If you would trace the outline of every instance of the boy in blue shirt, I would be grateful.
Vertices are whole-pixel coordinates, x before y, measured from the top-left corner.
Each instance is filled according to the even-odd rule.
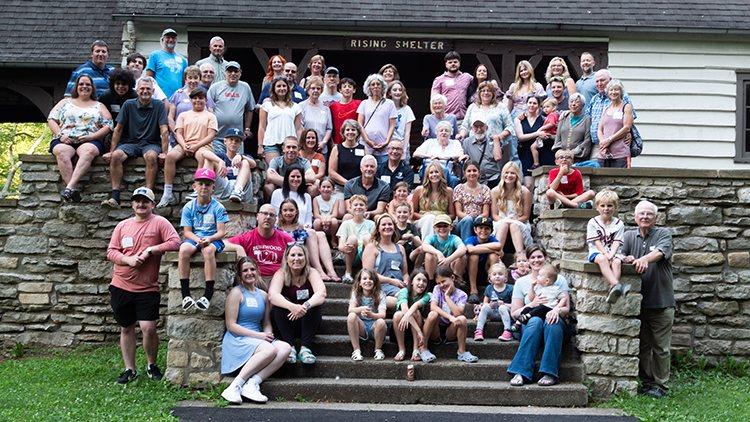
[[[424,266],[430,280],[435,280],[436,269],[440,266],[449,266],[457,277],[462,277],[466,266],[466,248],[460,237],[451,234],[452,226],[451,218],[447,215],[441,214],[434,219],[434,229],[435,233],[427,237],[421,246],[421,250],[424,254]]]
[[[228,215],[223,205],[212,197],[216,175],[212,169],[200,168],[195,173],[193,188],[198,196],[183,207],[180,225],[183,229],[184,240],[179,249],[178,271],[180,277],[181,291],[183,299],[182,307],[185,311],[194,305],[201,310],[207,310],[213,294],[216,269],[216,263],[215,254],[219,253],[225,248],[222,239],[226,235],[225,224],[229,220]],[[200,250],[204,260],[205,289],[203,297],[196,301],[191,298],[189,288],[190,260],[192,255]]]
[[[468,259],[468,275],[470,287],[470,292],[467,302],[473,304],[480,304],[480,299],[478,293],[478,287],[477,283],[479,278],[485,282],[487,278],[487,269],[492,265],[500,261],[502,257],[502,250],[503,246],[494,235],[491,234],[493,229],[493,220],[483,216],[479,216],[474,219],[473,226],[474,235],[465,240]]]

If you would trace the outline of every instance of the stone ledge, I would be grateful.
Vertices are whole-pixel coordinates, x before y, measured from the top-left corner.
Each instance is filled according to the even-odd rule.
[[[585,261],[567,260],[563,260],[559,262],[561,269],[581,272],[593,274],[601,274],[598,264]],[[622,275],[638,275],[633,264],[622,264]]]
[[[592,209],[559,208],[557,209],[546,209],[542,211],[539,217],[541,219],[556,219],[560,218],[571,219],[584,219],[589,220],[589,219],[598,215],[598,212]]]
[[[19,160],[24,163],[33,163],[56,164],[57,162],[55,157],[51,154],[19,154]],[[126,166],[145,166],[145,160],[142,158],[136,158],[134,159],[130,159],[126,161]],[[179,162],[193,166],[197,166],[197,161],[193,158],[185,158]],[[108,166],[108,164],[100,157],[96,157],[92,163],[95,167],[97,165]]]
[[[223,252],[216,255],[216,260],[217,264],[222,263],[233,263],[237,261],[237,256],[235,252]],[[176,251],[169,251],[164,254],[162,258],[162,265],[165,263],[178,263],[179,253]],[[192,256],[191,262],[196,263],[203,262],[203,258],[201,254],[197,253]]]
[[[17,207],[18,203],[18,199],[9,199],[5,198],[7,199],[0,199],[0,207],[4,207],[13,208]]]
[[[642,177],[663,178],[688,178],[711,179],[746,179],[750,178],[750,170],[709,170],[687,169],[658,168],[648,167],[638,167],[626,169],[616,168],[604,168],[576,167],[583,175],[596,176]],[[532,176],[537,177],[548,173],[555,166],[542,166],[532,171]]]

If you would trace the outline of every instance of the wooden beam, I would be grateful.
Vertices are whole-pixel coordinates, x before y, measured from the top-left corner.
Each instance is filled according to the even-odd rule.
[[[487,54],[478,52],[476,54],[477,60],[487,68],[488,72],[488,80],[496,80],[500,84],[500,79],[494,65],[491,60]]]
[[[283,56],[287,61],[287,62],[292,61],[293,63],[292,52],[292,48],[287,46],[279,48],[279,54]]]
[[[262,69],[265,71],[266,69],[269,58],[267,54],[264,49],[257,47],[252,47],[252,50],[254,54],[260,63]]]
[[[306,51],[304,56],[298,65],[297,82],[299,82],[304,74],[305,74],[308,67],[309,62],[312,57],[318,53],[318,47],[312,47]]]
[[[507,50],[502,57],[501,71],[502,73],[500,82],[502,90],[506,90],[509,88],[510,84],[514,82],[515,75],[516,61],[516,56],[512,50]]]

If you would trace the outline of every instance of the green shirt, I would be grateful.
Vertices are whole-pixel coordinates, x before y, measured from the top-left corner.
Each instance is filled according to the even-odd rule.
[[[430,296],[428,292],[424,292],[421,297],[419,297],[413,302],[409,304],[409,297],[408,299],[409,292],[407,288],[402,288],[399,292],[397,296],[396,309],[397,311],[402,309],[402,305],[405,304],[410,307],[415,302],[420,303],[420,306],[423,307],[428,304],[430,300]]]

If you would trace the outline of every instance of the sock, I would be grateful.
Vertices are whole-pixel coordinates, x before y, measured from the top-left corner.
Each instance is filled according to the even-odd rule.
[[[190,296],[189,283],[189,278],[187,279],[180,279],[180,281],[181,291],[183,299],[186,297]]]
[[[256,374],[257,375],[254,375],[249,379],[259,385],[262,383],[262,379]]]
[[[113,189],[112,192],[112,198],[119,203],[120,203],[120,190],[118,189]]]
[[[238,375],[232,382],[231,384],[239,388],[240,388],[247,382]]]
[[[166,196],[172,196],[173,186],[172,184],[165,184],[164,186],[164,190],[163,195]]]
[[[212,298],[214,291],[214,281],[212,280],[206,280],[206,284],[204,293],[204,297],[210,301]]]

